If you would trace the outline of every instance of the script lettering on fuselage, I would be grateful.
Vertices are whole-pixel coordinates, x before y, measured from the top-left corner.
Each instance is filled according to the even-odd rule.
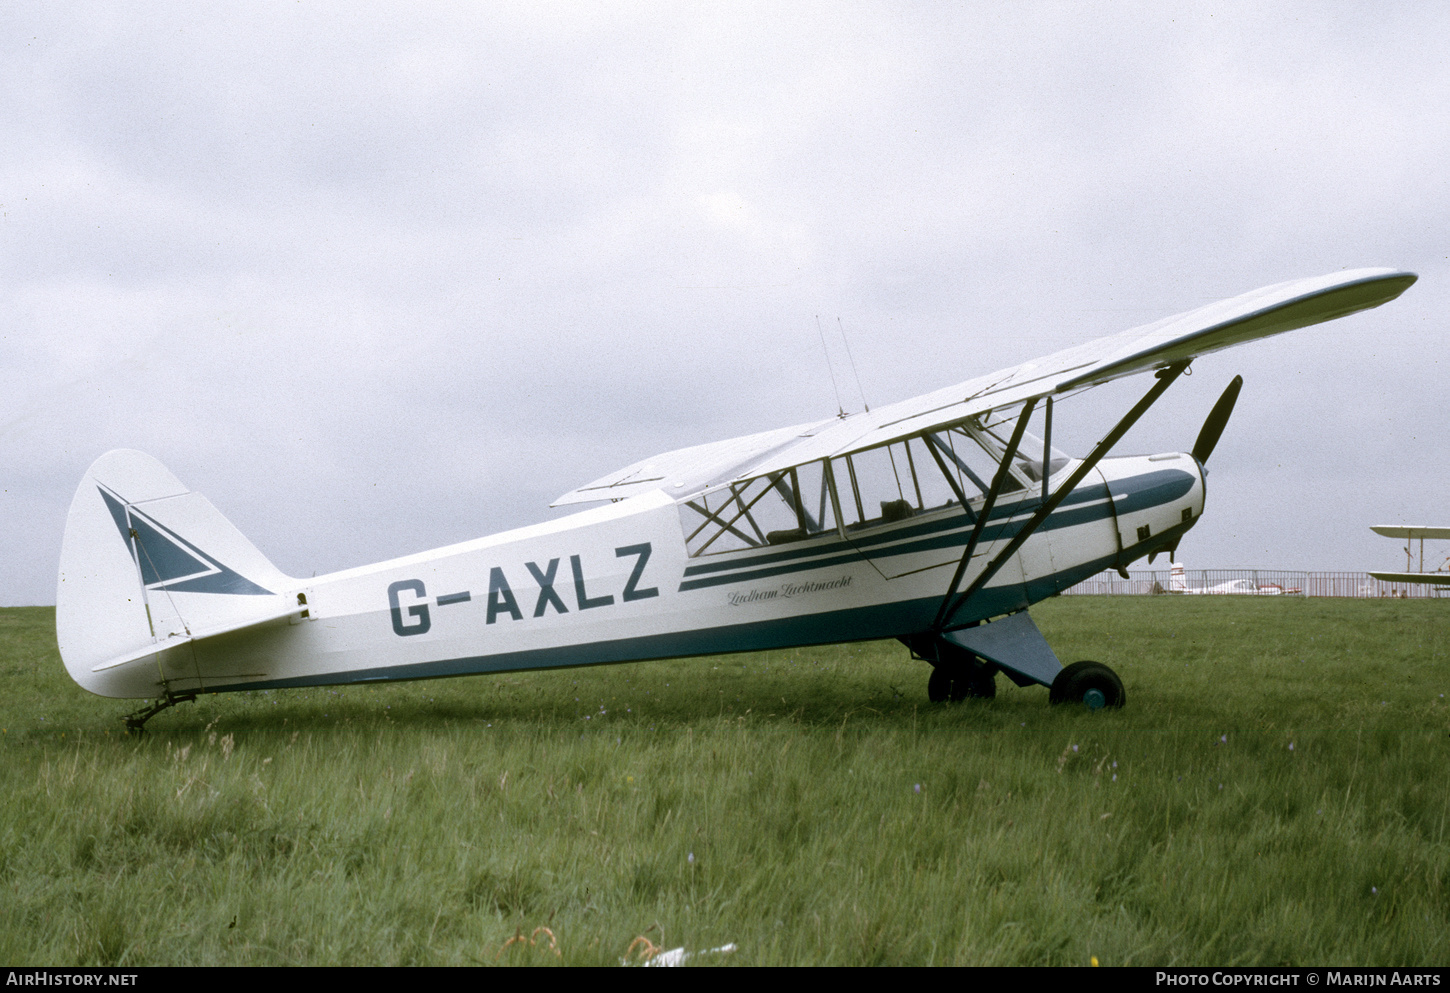
[[[761,601],[791,599],[797,596],[845,588],[850,586],[854,577],[850,575],[844,575],[836,579],[827,581],[812,581],[796,583],[786,583],[779,586],[763,590],[754,588],[747,591],[727,594],[728,603],[732,606],[740,606]]]
[[[432,627],[433,617],[430,609],[471,602],[473,598],[470,589],[441,594],[430,600],[423,579],[407,579],[394,582],[386,588],[393,631],[400,637],[427,633]],[[553,557],[547,563],[525,562],[524,567],[537,585],[539,591],[531,613],[534,619],[543,617],[551,610],[559,615],[572,611],[557,589],[561,557]],[[485,623],[492,624],[504,617],[520,621],[525,617],[502,566],[491,566],[489,570]],[[616,558],[635,558],[634,566],[618,598],[619,602],[626,603],[658,597],[658,587],[641,588],[640,584],[652,552],[652,545],[648,542],[615,548]],[[615,594],[588,591],[582,555],[568,555],[574,590],[573,609],[580,611],[616,605]]]

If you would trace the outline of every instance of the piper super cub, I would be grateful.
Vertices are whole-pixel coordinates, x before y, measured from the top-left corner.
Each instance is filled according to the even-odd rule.
[[[285,576],[205,499],[146,454],[120,449],[101,456],[84,475],[70,508],[61,553],[56,617],[59,649],[72,679],[96,695],[155,700],[126,719],[135,728],[159,710],[202,693],[438,677],[896,638],[933,667],[927,691],[933,701],[993,696],[999,670],[1019,685],[1047,685],[1050,701],[1121,707],[1125,693],[1116,673],[1096,661],[1062,666],[1026,609],[1102,570],[1174,549],[1204,511],[1205,465],[1231,413],[1242,380],[1236,376],[1209,415],[1191,452],[1107,458],[1110,449],[1197,356],[1382,305],[1406,291],[1417,275],[1388,269],[1361,269],[1277,284],[887,407],[674,451],[626,467],[562,495],[554,504],[602,504],[561,519],[309,580]],[[1084,458],[1071,458],[1051,446],[1053,398],[1140,372],[1153,372],[1153,385]],[[1040,410],[1040,434],[1026,430]]]

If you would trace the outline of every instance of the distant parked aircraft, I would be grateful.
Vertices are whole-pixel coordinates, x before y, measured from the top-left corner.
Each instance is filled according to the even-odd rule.
[[[1235,579],[1209,587],[1187,587],[1183,564],[1178,561],[1171,565],[1169,593],[1199,595],[1255,595],[1260,596],[1294,594],[1301,594],[1302,590],[1297,587],[1286,588],[1278,584],[1271,583],[1259,584],[1247,579]]]

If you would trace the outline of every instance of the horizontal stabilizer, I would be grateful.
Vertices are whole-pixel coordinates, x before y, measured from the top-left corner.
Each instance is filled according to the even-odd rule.
[[[269,612],[265,615],[252,620],[193,631],[188,634],[176,635],[124,654],[92,667],[92,672],[101,672],[154,656],[162,652],[222,635],[240,631],[287,618],[302,616],[308,611],[304,605],[285,605]]]

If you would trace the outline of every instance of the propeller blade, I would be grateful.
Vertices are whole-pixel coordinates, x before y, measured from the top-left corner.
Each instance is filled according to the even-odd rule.
[[[1235,376],[1210,412],[1193,447],[1192,454],[1201,464],[1206,462],[1219,440],[1232,412],[1243,383],[1242,376]]]

